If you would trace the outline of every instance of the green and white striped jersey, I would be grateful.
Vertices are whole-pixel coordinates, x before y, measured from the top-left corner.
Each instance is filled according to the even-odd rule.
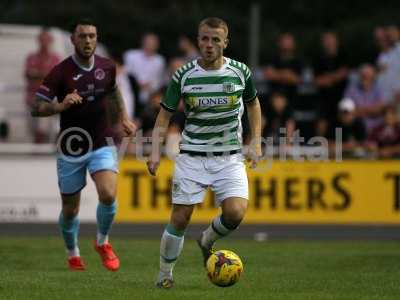
[[[243,102],[252,102],[256,96],[256,91],[251,76],[251,72],[247,66],[240,62],[224,57],[224,64],[219,70],[205,70],[197,64],[197,60],[187,63],[175,72],[169,85],[165,96],[161,104],[167,111],[175,111],[179,104],[180,99],[184,100],[186,120],[179,149],[200,152],[221,152],[241,149],[242,143],[242,128],[241,119],[244,109]]]

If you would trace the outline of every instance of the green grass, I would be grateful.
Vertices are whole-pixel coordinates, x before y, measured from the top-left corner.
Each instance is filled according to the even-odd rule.
[[[202,267],[200,254],[193,240],[188,239],[175,271],[176,286],[171,290],[160,290],[154,287],[154,281],[157,273],[159,240],[114,239],[113,244],[121,260],[120,272],[112,273],[103,269],[96,254],[92,249],[92,239],[81,238],[81,253],[87,265],[87,272],[71,272],[67,271],[61,238],[10,238],[0,237],[0,244],[0,299],[161,299],[191,299],[261,299],[304,300],[335,299],[364,300],[373,299],[380,300],[400,298],[400,244],[396,242],[264,242],[228,239],[218,243],[218,248],[235,250],[241,257],[244,263],[244,272],[238,284],[229,288],[219,288],[210,284]]]

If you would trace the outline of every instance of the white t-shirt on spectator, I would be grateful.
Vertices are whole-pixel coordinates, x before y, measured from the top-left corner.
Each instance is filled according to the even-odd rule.
[[[400,43],[397,43],[393,48],[386,52],[382,52],[378,57],[377,62],[378,66],[382,69],[378,76],[378,83],[383,93],[383,99],[387,102],[392,102],[396,93],[400,92]]]
[[[129,50],[124,53],[124,65],[127,72],[131,75],[135,77],[139,84],[150,84],[150,91],[156,91],[162,87],[164,73],[165,71],[165,60],[160,54],[156,54],[149,56],[144,53],[142,49],[132,49],[134,50]]]
[[[134,93],[133,93],[129,79],[127,75],[126,70],[123,70],[122,72],[116,75],[116,82],[123,98],[126,110],[128,115],[130,119],[134,118],[135,108],[134,110],[135,100]]]

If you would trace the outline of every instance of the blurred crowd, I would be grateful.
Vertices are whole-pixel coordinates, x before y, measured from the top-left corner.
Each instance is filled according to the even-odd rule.
[[[351,157],[372,157],[389,158],[400,157],[400,127],[399,123],[400,91],[400,32],[397,26],[377,26],[371,35],[376,45],[376,56],[356,68],[348,61],[338,35],[333,31],[323,32],[314,46],[319,49],[319,55],[311,58],[303,58],[298,55],[296,44],[296,37],[288,31],[278,36],[276,44],[276,55],[253,70],[253,77],[257,86],[263,114],[263,137],[273,139],[274,144],[279,145],[282,137],[288,138],[285,147],[291,147],[291,139],[297,131],[305,140],[302,146],[307,146],[308,139],[315,136],[324,137],[332,148],[340,138],[344,155]],[[177,44],[177,56],[167,59],[159,53],[160,43],[159,37],[154,33],[145,33],[142,39],[140,48],[127,50],[119,57],[114,58],[117,68],[117,82],[125,100],[128,113],[142,130],[144,136],[150,136],[165,89],[173,73],[185,63],[198,57],[199,53],[195,42],[186,36],[179,37]],[[61,60],[51,52],[51,35],[44,30],[38,38],[39,50],[27,57],[25,75],[27,83],[26,104],[29,109],[33,98],[33,92],[50,69]],[[167,142],[175,152],[185,120],[183,104],[171,120]],[[30,128],[36,143],[52,142],[46,128],[31,122]],[[246,115],[243,120],[245,142],[249,142]]]

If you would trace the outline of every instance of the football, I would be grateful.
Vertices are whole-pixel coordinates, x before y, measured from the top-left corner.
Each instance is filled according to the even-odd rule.
[[[207,265],[206,265],[208,277],[212,283],[220,287],[226,287],[234,285],[239,280],[240,276],[243,271],[243,265],[241,260],[239,256],[233,252],[228,250],[218,250],[211,255],[207,261]]]

